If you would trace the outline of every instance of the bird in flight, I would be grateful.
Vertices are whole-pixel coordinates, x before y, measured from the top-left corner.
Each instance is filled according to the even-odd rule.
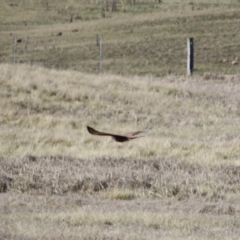
[[[124,142],[135,139],[140,137],[144,137],[141,135],[140,136],[138,135],[147,131],[147,130],[140,131],[134,132],[132,132],[124,134],[118,135],[120,134],[115,134],[103,132],[98,131],[93,128],[89,126],[87,126],[88,132],[93,135],[104,136],[111,136],[115,141],[120,142]]]

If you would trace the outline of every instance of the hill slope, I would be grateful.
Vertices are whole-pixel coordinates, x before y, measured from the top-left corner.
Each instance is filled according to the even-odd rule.
[[[0,64],[1,84],[0,92],[1,98],[0,107],[1,115],[1,156],[24,156],[28,154],[39,155],[65,155],[86,157],[98,155],[127,156],[144,157],[164,155],[170,158],[209,163],[223,163],[239,164],[239,123],[240,117],[239,100],[239,92],[240,88],[238,76],[229,76],[219,79],[213,75],[209,75],[207,80],[200,77],[191,78],[183,77],[154,78],[122,77],[111,75],[91,75],[73,71],[65,71],[49,70],[39,67],[22,65],[8,65]],[[110,138],[103,138],[87,134],[86,125],[94,127],[100,130],[121,133],[153,127],[145,138],[141,138],[125,144],[113,143]]]
[[[117,1],[117,12],[105,11],[105,19],[101,15],[101,1],[33,1],[27,0],[19,2],[15,1],[8,1],[0,3],[1,19],[0,24],[0,41],[1,47],[0,62],[13,62],[13,44],[15,36],[19,41],[16,46],[15,61],[19,63],[30,63],[39,64],[51,68],[79,70],[83,72],[98,73],[98,54],[99,50],[96,44],[96,34],[102,38],[103,49],[102,72],[123,75],[145,75],[164,76],[169,74],[180,75],[186,75],[186,39],[194,36],[195,46],[195,74],[203,75],[209,72],[220,74],[239,74],[239,65],[232,65],[232,61],[239,57],[240,48],[239,43],[239,33],[238,28],[240,16],[240,3],[234,0],[227,2],[223,0],[213,1],[200,0],[192,2],[175,0],[165,1],[159,4],[151,0],[141,1],[136,1],[135,6],[131,6],[127,3],[132,1]],[[69,23],[71,17],[73,21]]]

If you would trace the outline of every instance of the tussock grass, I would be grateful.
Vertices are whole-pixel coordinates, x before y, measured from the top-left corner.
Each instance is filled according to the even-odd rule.
[[[102,196],[104,199],[119,200],[132,200],[140,196],[134,192],[134,188],[131,186],[125,186],[125,189],[121,187],[123,186],[116,186],[118,187],[114,189],[114,188],[109,190],[105,192],[103,192]],[[131,184],[134,185],[134,183]]]
[[[113,158],[109,157],[92,159],[79,159],[63,157],[39,157],[29,156],[22,159],[1,159],[2,173],[2,184],[5,183],[3,191],[15,190],[19,192],[32,194],[63,195],[70,193],[98,194],[105,199],[114,199],[129,200],[137,198],[161,198],[159,199],[173,198],[180,201],[194,198],[212,202],[216,202],[224,200],[231,201],[236,201],[239,197],[239,183],[240,171],[239,167],[222,165],[217,167],[201,167],[200,165],[181,162],[175,162],[168,159],[158,158],[149,159]]]

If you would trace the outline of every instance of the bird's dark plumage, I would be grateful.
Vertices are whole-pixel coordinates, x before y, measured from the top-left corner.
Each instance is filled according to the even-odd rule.
[[[135,139],[136,138],[143,137],[138,135],[144,132],[146,132],[146,130],[144,131],[140,131],[128,133],[119,135],[120,134],[115,134],[103,132],[98,131],[91,127],[87,126],[88,132],[93,135],[104,136],[111,136],[115,141],[120,142],[124,142]]]

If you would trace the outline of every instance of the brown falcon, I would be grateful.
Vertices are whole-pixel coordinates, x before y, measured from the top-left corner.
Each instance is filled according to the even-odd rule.
[[[88,132],[93,135],[104,136],[111,136],[115,141],[120,142],[124,142],[135,139],[140,137],[144,137],[141,135],[140,136],[138,135],[145,132],[148,130],[140,131],[133,132],[122,134],[115,134],[103,132],[98,131],[91,127],[87,126]]]

